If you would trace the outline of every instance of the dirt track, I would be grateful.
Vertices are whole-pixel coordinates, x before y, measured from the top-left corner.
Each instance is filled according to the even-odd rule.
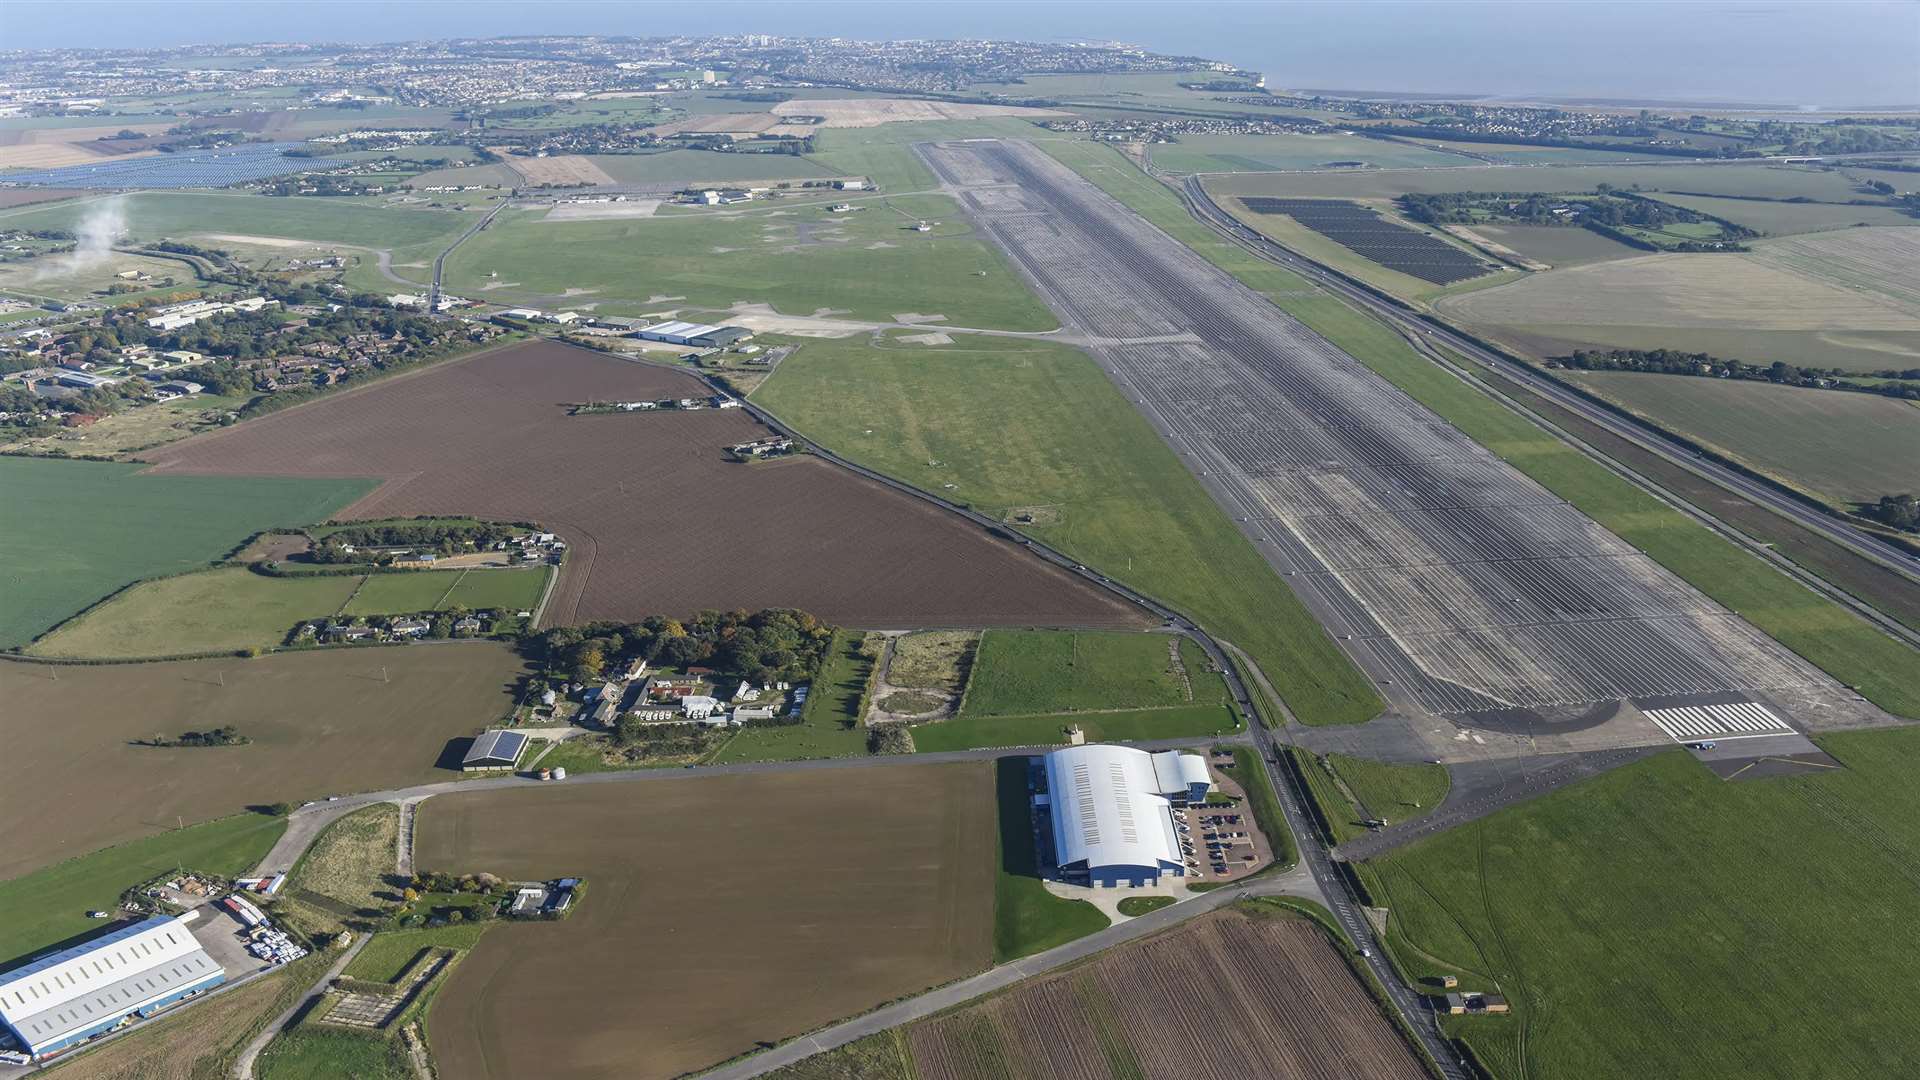
[[[747,466],[726,461],[723,447],[765,435],[765,429],[736,410],[567,416],[567,402],[698,396],[705,392],[693,377],[565,346],[535,343],[485,354],[169,446],[153,453],[159,472],[386,477],[387,482],[341,514],[352,519],[454,513],[545,523],[574,547],[547,611],[547,624],[765,606],[800,607],[838,624],[871,628],[996,625],[1142,626],[1143,614],[946,512],[809,457]]]

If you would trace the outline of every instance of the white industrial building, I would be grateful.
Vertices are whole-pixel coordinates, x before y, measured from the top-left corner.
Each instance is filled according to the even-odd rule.
[[[637,338],[693,347],[713,348],[724,347],[752,337],[751,332],[741,327],[727,327],[683,321],[667,321],[640,328],[633,333]]]
[[[1173,815],[1174,805],[1203,801],[1213,786],[1205,761],[1197,755],[1175,751],[1151,753],[1124,746],[1097,744],[1069,747],[1046,754],[1044,765],[1046,791],[1035,796],[1035,806],[1048,817],[1056,865],[1063,879],[1099,887],[1155,885],[1163,875],[1185,876],[1186,870]]]
[[[225,982],[225,970],[206,953],[187,927],[197,912],[176,917],[156,916],[49,955],[0,975],[0,1021],[28,1053],[37,1058],[53,1054],[113,1029],[133,1018],[146,1018],[179,1001]]]

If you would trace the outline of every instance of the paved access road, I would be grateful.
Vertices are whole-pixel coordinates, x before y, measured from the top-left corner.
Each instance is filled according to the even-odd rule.
[[[1020,752],[1041,753],[1056,746],[992,748],[907,755],[730,764],[677,769],[636,769],[574,774],[564,781],[544,781],[517,774],[435,782],[396,789],[355,794],[309,803],[295,810],[288,818],[288,829],[252,872],[253,877],[289,872],[326,827],[348,812],[380,803],[416,803],[443,794],[510,789],[531,791],[561,785],[620,783],[666,783],[695,781],[703,777],[822,770],[876,768],[898,765],[990,760]],[[1248,743],[1246,733],[1206,738],[1186,738],[1133,742],[1126,744],[1147,751],[1188,748],[1198,742],[1226,745]]]

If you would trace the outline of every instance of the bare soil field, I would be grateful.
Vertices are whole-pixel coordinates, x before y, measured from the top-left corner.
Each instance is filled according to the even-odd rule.
[[[831,128],[863,128],[894,122],[972,119],[996,116],[1042,118],[1069,115],[1057,110],[1024,107],[942,102],[910,99],[858,98],[854,99],[796,99],[774,105],[769,111],[784,116],[817,116],[823,118],[820,126]]]
[[[470,1080],[510,1077],[674,1077],[981,969],[989,963],[995,847],[994,783],[985,763],[678,778],[648,784],[552,785],[437,797],[420,807],[416,861],[421,868],[492,872],[523,879],[583,873],[589,886],[578,910],[564,922],[497,927],[463,961],[431,1008],[430,1037],[440,1072]]]
[[[473,734],[506,713],[522,663],[509,649],[489,644],[301,652],[255,659],[88,666],[0,663],[0,734],[9,778],[0,788],[0,879],[15,877],[54,862],[187,823],[223,816],[250,806],[452,777],[435,766],[453,740]],[[249,746],[208,748],[158,748],[133,745],[133,740],[229,725],[253,741]]]
[[[336,516],[346,520],[448,514],[542,522],[573,547],[544,615],[546,625],[738,607],[797,606],[837,624],[867,628],[1008,625],[1140,627],[1143,614],[944,511],[808,456],[759,467],[728,462],[722,448],[763,436],[767,430],[736,409],[566,416],[568,402],[704,396],[703,384],[681,373],[556,344],[533,343],[450,363],[165,447],[153,453],[157,472],[385,477],[386,483]]]
[[[1025,1077],[1067,1080],[1117,1080],[1124,1077],[1237,1079],[1255,1075],[1279,1078],[1420,1078],[1428,1074],[1318,927],[1303,919],[1229,909],[1211,914],[1143,942],[1115,949],[1086,965],[1020,987],[971,1007],[916,1024],[906,1036],[920,1080],[980,1080],[987,1077]]]
[[[515,156],[504,157],[503,161],[529,185],[604,185],[616,183],[614,179],[588,158],[580,155],[562,155],[542,158]]]

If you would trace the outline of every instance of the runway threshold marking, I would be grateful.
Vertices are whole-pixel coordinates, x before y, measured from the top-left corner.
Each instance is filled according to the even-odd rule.
[[[1753,702],[1678,707],[1644,710],[1647,717],[1678,743],[1712,739],[1752,738],[1798,734],[1794,729],[1764,706]]]

